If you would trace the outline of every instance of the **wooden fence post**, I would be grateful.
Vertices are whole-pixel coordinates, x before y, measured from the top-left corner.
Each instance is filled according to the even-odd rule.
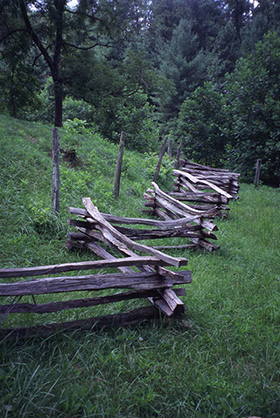
[[[160,168],[164,153],[165,153],[166,145],[168,139],[168,135],[163,142],[161,148],[159,156],[159,159],[157,165],[156,170],[154,174],[153,180],[155,183],[159,174]]]
[[[259,182],[260,176],[260,171],[262,160],[263,159],[257,159],[256,167],[255,178],[254,183],[255,187],[257,187]]]
[[[53,210],[57,215],[59,212],[59,139],[58,128],[53,128],[53,138],[52,136],[53,141],[52,152],[53,172],[52,193],[52,206]]]
[[[180,166],[179,160],[180,162],[180,156],[183,143],[183,138],[182,140],[181,138],[180,143],[177,150],[175,163],[174,166],[175,169],[179,169],[179,164]]]
[[[121,134],[119,146],[119,150],[117,163],[116,170],[114,188],[114,197],[117,199],[119,196],[120,182],[122,163],[123,155],[125,142],[126,134],[125,132],[121,132]]]
[[[172,157],[172,139],[170,139],[169,142],[168,147],[168,151],[167,152],[170,158]]]

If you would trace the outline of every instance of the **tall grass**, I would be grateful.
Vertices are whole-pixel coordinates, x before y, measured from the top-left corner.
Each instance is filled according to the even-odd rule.
[[[174,251],[173,254],[188,257],[194,281],[187,288],[187,296],[183,299],[188,309],[182,320],[165,325],[163,321],[149,323],[126,329],[118,329],[96,333],[89,332],[61,333],[49,338],[39,337],[26,341],[6,340],[1,342],[0,379],[1,395],[0,414],[4,417],[193,417],[247,417],[255,415],[263,418],[280,416],[280,310],[279,306],[280,276],[280,217],[279,213],[280,197],[279,190],[262,186],[257,189],[242,183],[239,201],[232,202],[228,220],[220,220],[218,236],[220,250],[215,253]],[[0,241],[3,267],[45,264],[89,259],[91,253],[68,253],[64,246],[67,233],[68,206],[81,205],[81,197],[89,194],[103,211],[130,216],[139,216],[143,204],[142,193],[149,185],[152,175],[151,159],[133,153],[126,153],[125,169],[122,178],[120,199],[116,202],[112,197],[114,168],[118,148],[97,137],[81,139],[78,152],[83,165],[75,169],[62,162],[62,209],[58,220],[51,216],[50,206],[51,170],[50,154],[51,128],[19,121],[0,116],[1,149],[1,172],[2,232]],[[35,319],[30,316],[10,315],[1,325],[6,326],[31,325]],[[170,177],[161,178],[162,186],[169,186]],[[90,313],[77,311],[72,319]]]

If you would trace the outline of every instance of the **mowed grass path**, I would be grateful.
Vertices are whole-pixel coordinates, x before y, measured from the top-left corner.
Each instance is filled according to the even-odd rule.
[[[255,189],[250,185],[241,184],[240,201],[232,202],[228,220],[218,221],[219,230],[217,234],[220,250],[211,255],[203,251],[196,252],[174,253],[188,258],[193,281],[187,288],[187,296],[183,299],[188,309],[182,320],[166,325],[162,322],[154,322],[136,327],[96,333],[82,332],[56,335],[47,339],[39,337],[26,341],[5,340],[0,343],[0,387],[1,393],[0,416],[7,417],[227,417],[280,417],[280,210],[280,191],[263,186]],[[20,155],[18,151],[17,160],[12,165],[13,172],[5,171],[2,193],[5,211],[2,215],[5,222],[2,238],[2,251],[6,265],[38,263],[41,254],[43,265],[55,258],[54,262],[86,258],[87,254],[67,255],[64,245],[66,229],[63,225],[67,215],[55,225],[57,236],[49,236],[49,230],[39,233],[25,208],[29,205],[31,212],[41,216],[51,224],[51,219],[34,205],[38,196],[44,201],[44,194],[36,184],[40,182],[37,174],[33,184],[24,164],[31,154]],[[111,212],[127,214],[142,201],[136,193],[139,179],[131,174],[124,184],[123,194],[132,201],[130,208],[111,201]],[[45,161],[34,154],[32,159],[44,174]],[[21,180],[17,189],[13,180],[17,173]],[[6,213],[10,207],[11,217]],[[28,197],[23,192],[28,189]],[[64,199],[69,199],[64,191]],[[136,211],[129,216],[137,216]]]

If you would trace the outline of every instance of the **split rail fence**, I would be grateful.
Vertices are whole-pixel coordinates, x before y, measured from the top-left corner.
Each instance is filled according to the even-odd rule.
[[[70,212],[78,215],[84,220],[76,221],[79,232],[70,234],[69,248],[78,247],[86,247],[102,258],[101,260],[26,268],[6,269],[0,269],[0,277],[5,280],[0,285],[0,297],[12,297],[13,301],[0,306],[0,312],[3,318],[12,313],[48,313],[71,309],[101,305],[133,299],[148,298],[153,306],[142,307],[128,312],[102,316],[71,322],[57,323],[12,329],[0,329],[0,337],[16,335],[20,337],[33,336],[38,334],[48,336],[62,330],[67,331],[78,329],[99,329],[104,327],[132,325],[148,319],[158,318],[162,311],[168,318],[185,312],[185,305],[179,297],[186,294],[185,288],[172,289],[176,285],[185,285],[191,282],[191,271],[172,271],[165,267],[171,266],[179,268],[187,265],[187,259],[173,257],[151,247],[137,243],[112,226],[93,204],[89,198],[83,198],[85,209],[70,208]],[[86,291],[86,292],[106,290],[104,289],[129,289],[129,291],[102,296],[45,303],[37,303],[36,299],[37,295]],[[103,269],[119,269],[114,273],[100,273],[84,275],[70,275],[56,276],[56,274],[79,271]],[[120,253],[121,258],[117,258],[99,243],[108,245],[114,252]],[[25,296],[32,297],[33,303],[23,303],[21,299]],[[138,255],[135,251],[148,254],[144,256]],[[22,280],[15,282],[10,281],[16,277]],[[34,279],[33,276],[49,276]]]
[[[149,208],[142,210],[150,215],[154,215],[166,221],[177,220],[186,220],[185,227],[185,231],[189,230],[189,234],[185,234],[191,243],[179,246],[176,248],[203,248],[209,251],[217,250],[220,247],[207,240],[217,240],[217,238],[213,232],[219,230],[212,220],[212,219],[216,217],[219,209],[215,207],[206,210],[194,208],[179,200],[167,193],[162,191],[157,184],[153,182],[152,185],[153,188],[148,189],[144,196],[145,201],[143,205]],[[175,247],[163,247],[166,249]]]
[[[220,218],[228,217],[229,206],[228,205],[230,199],[234,197],[216,185],[205,179],[196,177],[184,170],[173,170],[175,177],[174,191],[170,194],[180,201],[186,201],[190,202],[190,207],[194,209],[202,210],[207,212],[214,208],[215,217],[222,217]]]
[[[230,195],[235,199],[238,199],[239,184],[238,182],[240,175],[239,173],[235,173],[225,169],[219,169],[213,168],[209,166],[197,164],[186,159],[180,160],[180,170],[188,173],[200,180],[211,182],[211,184],[215,185]],[[199,190],[202,186],[203,189],[203,185],[199,185]]]
[[[144,206],[149,208],[142,211],[168,221],[173,219],[188,218],[188,226],[194,235],[189,234],[188,236],[190,243],[183,246],[178,246],[178,248],[197,248],[201,247],[209,251],[217,250],[220,247],[208,241],[217,239],[213,232],[218,230],[217,226],[212,222],[216,217],[227,218],[229,209],[229,200],[238,198],[237,194],[239,189],[238,181],[239,173],[232,173],[227,170],[218,169],[193,163],[186,159],[179,160],[181,168],[173,170],[175,178],[173,191],[167,193],[161,190],[155,182],[152,182],[152,188],[149,188],[144,195]],[[199,229],[196,229],[197,237],[192,229],[191,224],[199,225]],[[166,249],[175,247],[163,247]]]
[[[187,259],[168,255],[160,250],[173,249],[203,248],[209,251],[217,250],[219,246],[213,243],[217,238],[213,232],[219,230],[212,220],[217,217],[225,217],[229,200],[238,196],[238,174],[193,163],[185,159],[181,163],[181,169],[174,169],[175,181],[174,190],[169,193],[163,192],[154,181],[144,196],[144,211],[161,219],[124,218],[101,213],[88,197],[83,199],[85,208],[69,208],[70,213],[80,219],[69,219],[69,225],[76,227],[76,232],[70,232],[67,244],[68,249],[79,248],[90,250],[102,260],[35,267],[10,269],[0,269],[0,297],[10,301],[0,306],[1,322],[8,314],[19,313],[50,313],[126,301],[132,299],[148,298],[152,305],[138,308],[131,311],[68,322],[0,330],[0,336],[11,336],[15,334],[20,337],[31,336],[38,334],[48,336],[60,331],[66,331],[78,329],[99,329],[104,327],[132,325],[148,319],[158,318],[161,312],[169,318],[185,312],[185,306],[180,297],[186,295],[185,288],[173,288],[177,285],[185,285],[191,282],[191,271],[172,271],[168,267],[180,268],[187,265]],[[38,295],[61,293],[102,291],[109,289],[126,289],[126,291],[107,295],[63,300],[44,303],[35,301]],[[141,244],[137,241],[156,240],[170,238],[183,239],[183,243],[179,245],[160,246]],[[57,276],[57,274],[77,271],[82,272],[90,270],[90,274]],[[31,303],[21,301],[25,296],[33,299]],[[115,273],[99,273],[108,269],[114,269]],[[34,276],[48,276],[34,279]],[[100,270],[93,275],[92,270]],[[22,280],[13,282],[17,277]]]

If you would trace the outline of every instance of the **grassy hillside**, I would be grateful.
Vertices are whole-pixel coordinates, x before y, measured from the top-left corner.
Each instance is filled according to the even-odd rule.
[[[131,328],[96,333],[82,332],[57,335],[47,339],[39,338],[23,342],[1,341],[0,361],[1,417],[152,417],[248,417],[254,415],[264,417],[280,417],[280,310],[279,306],[280,282],[280,197],[279,190],[262,186],[256,190],[252,186],[241,184],[240,201],[232,202],[229,220],[218,221],[219,230],[217,234],[220,250],[214,254],[203,252],[172,252],[188,258],[193,281],[187,288],[187,297],[183,298],[188,310],[182,320],[167,327],[158,322]],[[90,196],[101,211],[119,215],[140,216],[139,210],[143,205],[143,193],[150,183],[156,164],[156,157],[125,152],[120,200],[114,201],[112,194],[118,147],[104,141],[95,134],[61,133],[61,147],[66,146],[70,139],[76,145],[80,164],[72,169],[66,161],[61,163],[61,212],[57,220],[51,213],[51,127],[28,123],[0,116],[1,160],[1,267],[34,265],[91,259],[92,253],[68,253],[64,245],[67,235],[68,206],[81,206],[82,196]],[[43,316],[9,315],[1,325],[5,327],[87,317],[101,308]],[[159,185],[168,190],[171,184],[170,165],[167,160]],[[106,310],[122,310],[126,305],[118,305]],[[139,302],[130,302],[131,306],[139,306]]]

